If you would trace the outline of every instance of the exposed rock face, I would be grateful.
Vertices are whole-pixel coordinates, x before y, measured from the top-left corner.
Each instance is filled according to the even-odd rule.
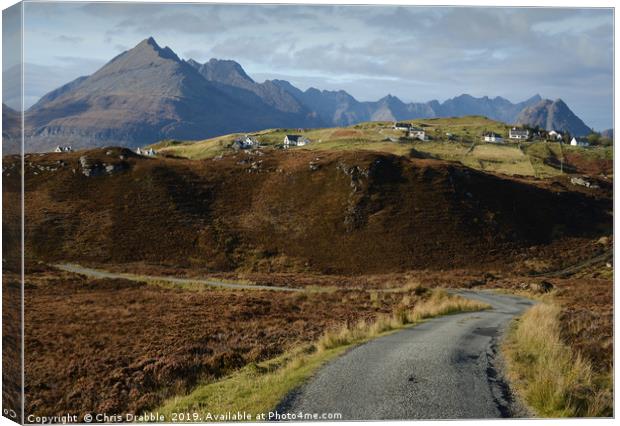
[[[127,170],[129,167],[128,163],[124,161],[109,163],[100,161],[96,159],[92,159],[85,155],[79,157],[79,161],[81,172],[84,176],[91,177],[106,175],[112,175]]]
[[[517,119],[517,123],[522,125],[537,126],[546,130],[554,130],[564,132],[568,132],[574,136],[584,136],[591,133],[591,129],[571,111],[569,107],[560,99],[553,101],[546,99],[540,101],[534,105],[526,108],[520,113]]]
[[[600,187],[599,186],[582,177],[571,177],[570,180],[571,184],[576,185],[583,186],[587,188],[597,189]]]

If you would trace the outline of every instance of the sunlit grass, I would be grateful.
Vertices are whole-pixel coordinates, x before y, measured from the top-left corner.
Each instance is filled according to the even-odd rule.
[[[518,392],[537,414],[544,417],[584,417],[611,416],[613,412],[612,376],[595,377],[590,364],[561,340],[560,335],[559,306],[549,303],[540,303],[526,312],[516,323],[507,338],[504,348],[504,352],[507,362],[509,375]]]

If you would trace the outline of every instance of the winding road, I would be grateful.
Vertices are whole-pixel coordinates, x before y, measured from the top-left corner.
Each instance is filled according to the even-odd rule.
[[[487,292],[462,291],[453,293],[491,304],[492,310],[443,316],[404,330],[378,338],[355,348],[321,368],[308,383],[290,394],[277,408],[278,412],[299,413],[340,413],[343,420],[401,419],[453,419],[519,417],[529,414],[514,401],[498,367],[497,350],[498,339],[511,319],[533,305],[534,301],[516,296]]]
[[[484,291],[450,290],[456,294],[487,303],[492,306],[491,310],[456,314],[435,318],[418,325],[373,340],[353,349],[321,368],[307,384],[289,394],[276,410],[281,413],[308,414],[339,413],[344,420],[403,419],[455,419],[517,417],[530,415],[512,397],[507,384],[503,381],[497,353],[498,339],[512,319],[534,304],[531,300],[521,297]],[[126,273],[118,273],[71,264],[55,264],[58,269],[97,278],[121,278],[139,281],[160,280],[176,284],[199,283],[209,286],[237,289],[287,291],[304,291],[298,288],[237,284],[208,279],[158,276],[143,276]]]
[[[129,273],[111,272],[105,270],[86,267],[80,265],[67,263],[55,264],[53,266],[61,270],[98,279],[110,278],[111,279],[124,279],[141,282],[156,281],[160,281],[178,285],[189,284],[201,284],[207,286],[241,290],[263,290],[293,292],[297,292],[304,291],[304,289],[281,286],[275,286],[233,283],[220,281],[212,279],[196,278],[179,278],[167,276],[143,275],[138,275]]]

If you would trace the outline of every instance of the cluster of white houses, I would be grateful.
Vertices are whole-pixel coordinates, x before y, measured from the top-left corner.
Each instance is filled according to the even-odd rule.
[[[139,147],[138,147],[135,152],[139,155],[146,156],[151,156],[151,157],[156,155],[156,151],[151,148],[147,149],[142,149]]]
[[[509,130],[509,139],[516,140],[526,140],[530,137],[529,130],[515,127],[514,127]],[[496,143],[504,143],[504,137],[498,133],[492,132],[484,132],[483,135],[483,139],[485,142]]]
[[[57,146],[54,150],[54,152],[72,152],[73,150],[72,146],[68,145],[64,146]]]
[[[516,127],[512,127],[509,131],[509,139],[517,141],[524,140],[528,140],[530,137],[530,132],[526,129]],[[496,143],[504,143],[504,137],[498,133],[492,132],[487,132],[483,133],[483,142]],[[547,138],[561,142],[563,139],[563,134],[554,130],[547,132]],[[589,146],[589,141],[579,138],[573,137],[570,142],[570,145],[575,146]]]
[[[246,135],[235,139],[231,146],[235,149],[251,149],[260,147],[261,145],[258,139],[253,136]],[[284,136],[283,144],[284,148],[304,146],[310,143],[312,141],[306,137],[302,135],[296,134],[288,134]]]

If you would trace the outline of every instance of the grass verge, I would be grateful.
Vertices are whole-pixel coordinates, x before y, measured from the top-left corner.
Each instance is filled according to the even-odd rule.
[[[560,307],[552,303],[541,303],[528,310],[521,318],[516,320],[505,341],[503,350],[507,365],[508,375],[516,390],[537,415],[544,417],[605,417],[613,415],[612,377],[609,375],[598,377],[593,373],[591,365],[561,340],[560,333]]]
[[[327,331],[316,343],[292,350],[279,357],[258,364],[254,363],[246,366],[237,372],[221,380],[201,385],[187,395],[170,399],[156,411],[170,419],[171,413],[223,413],[240,411],[253,415],[271,412],[289,392],[302,384],[323,364],[341,354],[351,347],[387,333],[413,325],[432,317],[468,311],[475,311],[489,308],[489,305],[447,293],[442,290],[434,290],[428,298],[410,309],[397,308],[392,314],[379,316],[372,322],[360,321],[352,325],[346,324]],[[217,421],[217,418],[203,418],[203,421]],[[257,420],[253,417],[247,420]]]

